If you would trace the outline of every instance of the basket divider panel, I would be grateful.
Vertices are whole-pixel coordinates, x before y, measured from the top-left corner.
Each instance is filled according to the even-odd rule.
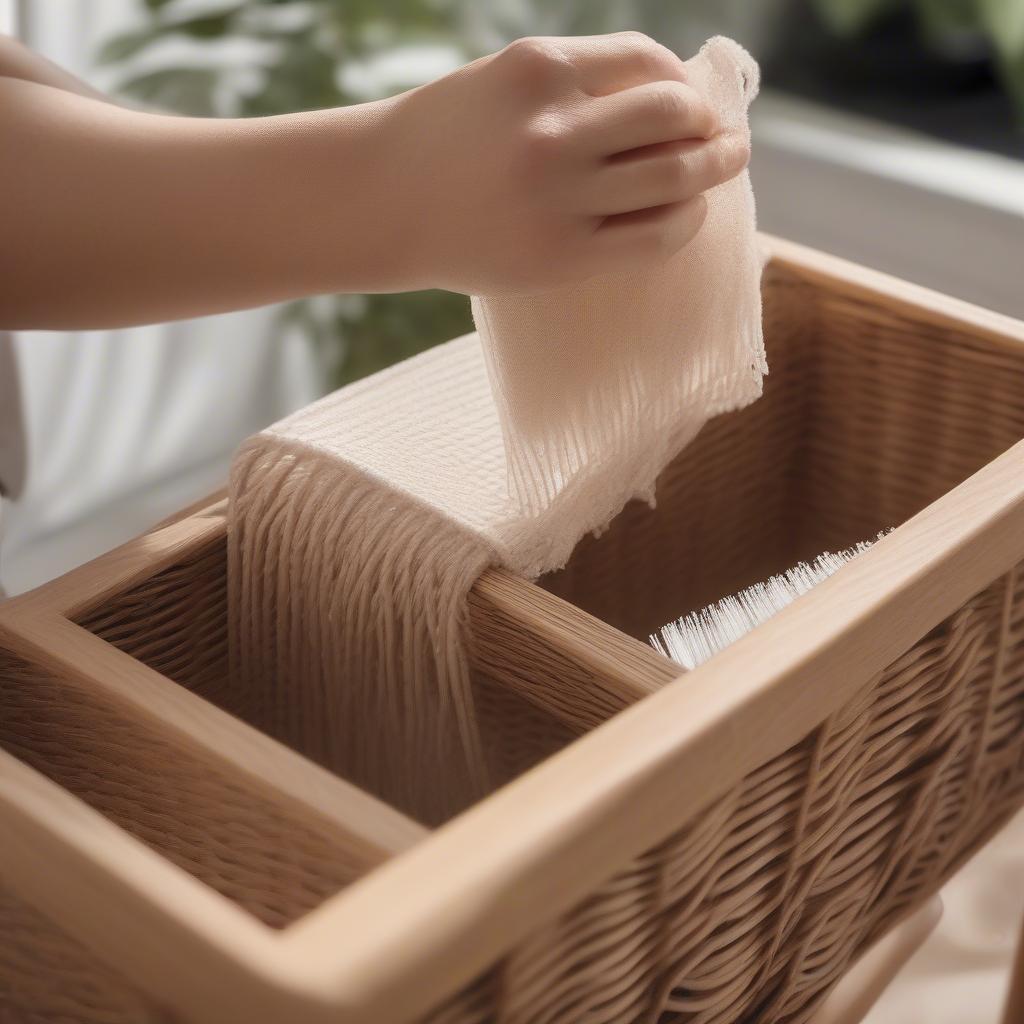
[[[557,597],[502,570],[489,570],[475,583],[469,599],[473,634],[472,662],[477,669],[563,722],[576,734],[587,731],[678,677],[683,671],[647,645],[624,634]]]

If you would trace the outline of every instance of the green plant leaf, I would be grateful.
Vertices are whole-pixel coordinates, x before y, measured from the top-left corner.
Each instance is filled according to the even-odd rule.
[[[900,5],[901,0],[814,0],[815,7],[828,28],[839,35],[855,35],[867,29],[882,16]]]
[[[166,28],[195,39],[211,39],[223,37],[229,31],[234,17],[240,8],[236,7],[216,14],[187,19],[168,23]]]
[[[114,36],[107,40],[100,48],[96,57],[97,63],[106,65],[123,62],[143,50],[163,35],[156,27],[149,27],[141,30],[122,33]]]
[[[1000,75],[1005,88],[1016,104],[1018,127],[1024,129],[1024,58],[1019,57],[1015,60],[1004,59],[1000,61]]]
[[[1020,123],[1024,127],[1024,4],[1019,0],[977,0],[981,17],[995,48],[1000,76],[1005,88],[1015,103]]]
[[[1011,61],[1024,56],[1024,3],[1019,0],[976,0],[980,18],[991,36],[995,48],[1002,58]]]
[[[344,344],[344,358],[336,384],[341,385],[360,378],[442,342],[466,333],[473,329],[468,299],[463,295],[437,290],[410,293],[369,295],[362,313],[355,320],[340,316],[337,326],[338,334]]]
[[[214,116],[213,96],[218,77],[217,70],[206,68],[171,68],[156,71],[125,80],[118,85],[119,91],[148,105],[163,109],[205,117]]]
[[[918,16],[926,32],[933,34],[938,34],[979,29],[981,25],[978,0],[914,0]]]

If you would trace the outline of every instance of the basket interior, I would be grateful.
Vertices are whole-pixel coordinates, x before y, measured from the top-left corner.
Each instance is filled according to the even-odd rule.
[[[891,301],[804,278],[776,263],[765,276],[766,343],[771,371],[760,402],[712,422],[662,476],[656,509],[630,504],[600,539],[584,539],[566,568],[539,581],[542,587],[629,636],[642,639],[666,622],[824,551],[840,549],[900,524],[1024,437],[1023,348],[967,334]],[[285,927],[370,868],[339,856],[338,832],[260,780],[261,764],[247,774],[228,772],[201,749],[106,696],[0,652],[0,748],[23,760],[271,927]],[[77,624],[197,695],[252,723],[249,700],[231,677],[226,654],[226,538],[215,535],[170,566],[77,615]],[[49,1019],[142,1020],[143,1008],[112,981],[104,1004],[87,951],[44,938],[28,956],[0,940],[0,982],[33,971],[42,980],[24,995],[23,1006],[53,1005]],[[478,675],[479,704],[502,777],[510,777],[572,740],[574,732],[516,692]],[[1004,595],[995,592],[932,637],[925,664],[946,652],[959,669],[924,678],[922,702],[939,705],[927,687],[987,687],[995,658],[992,622],[1007,632]],[[1007,698],[995,702],[985,726],[996,749],[1020,734],[1019,678],[1003,672]],[[0,933],[14,935],[49,926],[0,887]],[[764,770],[800,794],[811,754],[806,744]],[[916,723],[906,730],[909,765],[934,757],[927,733]],[[609,931],[609,977],[620,963],[621,930]],[[579,970],[596,976],[592,943],[579,942]],[[53,964],[40,971],[36,949],[51,943]],[[605,933],[598,903],[580,909],[582,922],[595,906],[594,927]],[[879,730],[878,744],[894,757],[903,751]],[[614,887],[609,898],[617,921],[622,893]],[[975,658],[965,674],[962,650],[968,648]],[[690,861],[684,837],[676,865]],[[865,800],[873,801],[877,787],[864,784]],[[891,798],[894,816],[902,815],[898,793]],[[969,694],[967,701],[982,714],[986,706]],[[680,915],[690,914],[690,901],[679,898]],[[950,832],[944,823],[935,833],[946,843]],[[850,743],[859,752],[865,741],[859,732]],[[658,891],[671,874],[658,868]],[[1020,608],[1019,581],[1010,606]],[[541,942],[543,964],[555,962]],[[252,722],[274,734],[275,723]],[[82,981],[68,979],[81,963]]]
[[[624,633],[642,640],[664,623],[826,550],[839,550],[905,521],[1024,436],[1024,408],[1014,390],[1024,364],[1020,347],[987,342],[915,314],[914,308],[801,278],[784,264],[771,264],[765,274],[765,326],[770,372],[761,401],[713,421],[665,472],[659,484],[657,508],[631,503],[600,539],[585,538],[564,570],[541,579],[540,585]],[[249,718],[248,702],[231,679],[226,656],[226,546],[222,535],[178,563],[79,617],[79,624],[178,683],[242,718]],[[501,780],[515,774],[572,740],[573,733],[518,695],[477,680]],[[275,734],[275,723],[258,722],[258,727]]]
[[[633,502],[600,539],[586,538],[577,548],[567,568],[540,581],[547,589],[636,638],[645,639],[662,625],[826,551],[840,551],[905,522],[1024,437],[1024,406],[1020,394],[1024,355],[1020,346],[985,340],[935,324],[913,310],[792,277],[786,267],[770,265],[765,276],[765,338],[770,370],[762,398],[747,408],[712,421],[664,473],[657,490],[657,509]]]
[[[300,806],[282,799],[257,780],[228,770],[188,743],[104,697],[0,652],[0,748],[52,780],[140,840],[271,927],[283,928],[364,873],[346,852],[337,830]]]

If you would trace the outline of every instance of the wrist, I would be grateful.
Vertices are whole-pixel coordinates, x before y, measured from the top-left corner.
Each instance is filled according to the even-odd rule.
[[[388,292],[430,287],[423,240],[424,212],[417,188],[415,158],[404,135],[401,97],[295,116],[293,124],[282,127],[292,169],[283,186],[283,201],[293,217],[296,258],[307,277],[302,288],[310,292]]]
[[[437,287],[437,236],[444,223],[435,171],[431,166],[417,120],[419,113],[415,100],[418,89],[375,102],[345,109],[355,119],[354,135],[363,139],[361,147],[368,160],[364,193],[355,197],[368,224],[365,233],[367,241],[363,270],[377,279],[377,285],[363,290],[386,291],[411,291]]]
[[[389,257],[398,227],[387,199],[391,144],[384,105],[365,105],[243,120],[194,122],[199,134],[210,134],[216,156],[221,204],[218,214],[222,224],[229,227],[238,271],[248,276],[254,288],[266,292],[266,302],[324,293],[398,290],[405,287],[400,267]]]

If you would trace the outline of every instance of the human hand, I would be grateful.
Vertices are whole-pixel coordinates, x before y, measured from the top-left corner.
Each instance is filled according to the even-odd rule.
[[[699,80],[676,55],[636,32],[609,36],[527,39],[401,96],[359,105],[261,118],[227,119],[174,117],[128,110],[36,78],[0,75],[0,132],[9,144],[0,148],[0,220],[15,243],[0,269],[8,286],[0,297],[0,325],[11,328],[86,329],[198,316],[320,293],[404,291],[435,286],[479,295],[542,291],[604,273],[664,261],[697,233],[706,212],[702,193],[736,175],[749,159],[746,131],[720,130],[713,110],[687,77]]]
[[[408,219],[415,262],[431,275],[423,283],[478,294],[542,291],[598,274],[665,260],[697,234],[707,210],[702,193],[737,175],[749,161],[749,143],[745,133],[721,130],[714,110],[688,81],[684,62],[669,50],[638,32],[591,37],[522,39],[443,78],[394,99],[391,118],[394,212]]]

